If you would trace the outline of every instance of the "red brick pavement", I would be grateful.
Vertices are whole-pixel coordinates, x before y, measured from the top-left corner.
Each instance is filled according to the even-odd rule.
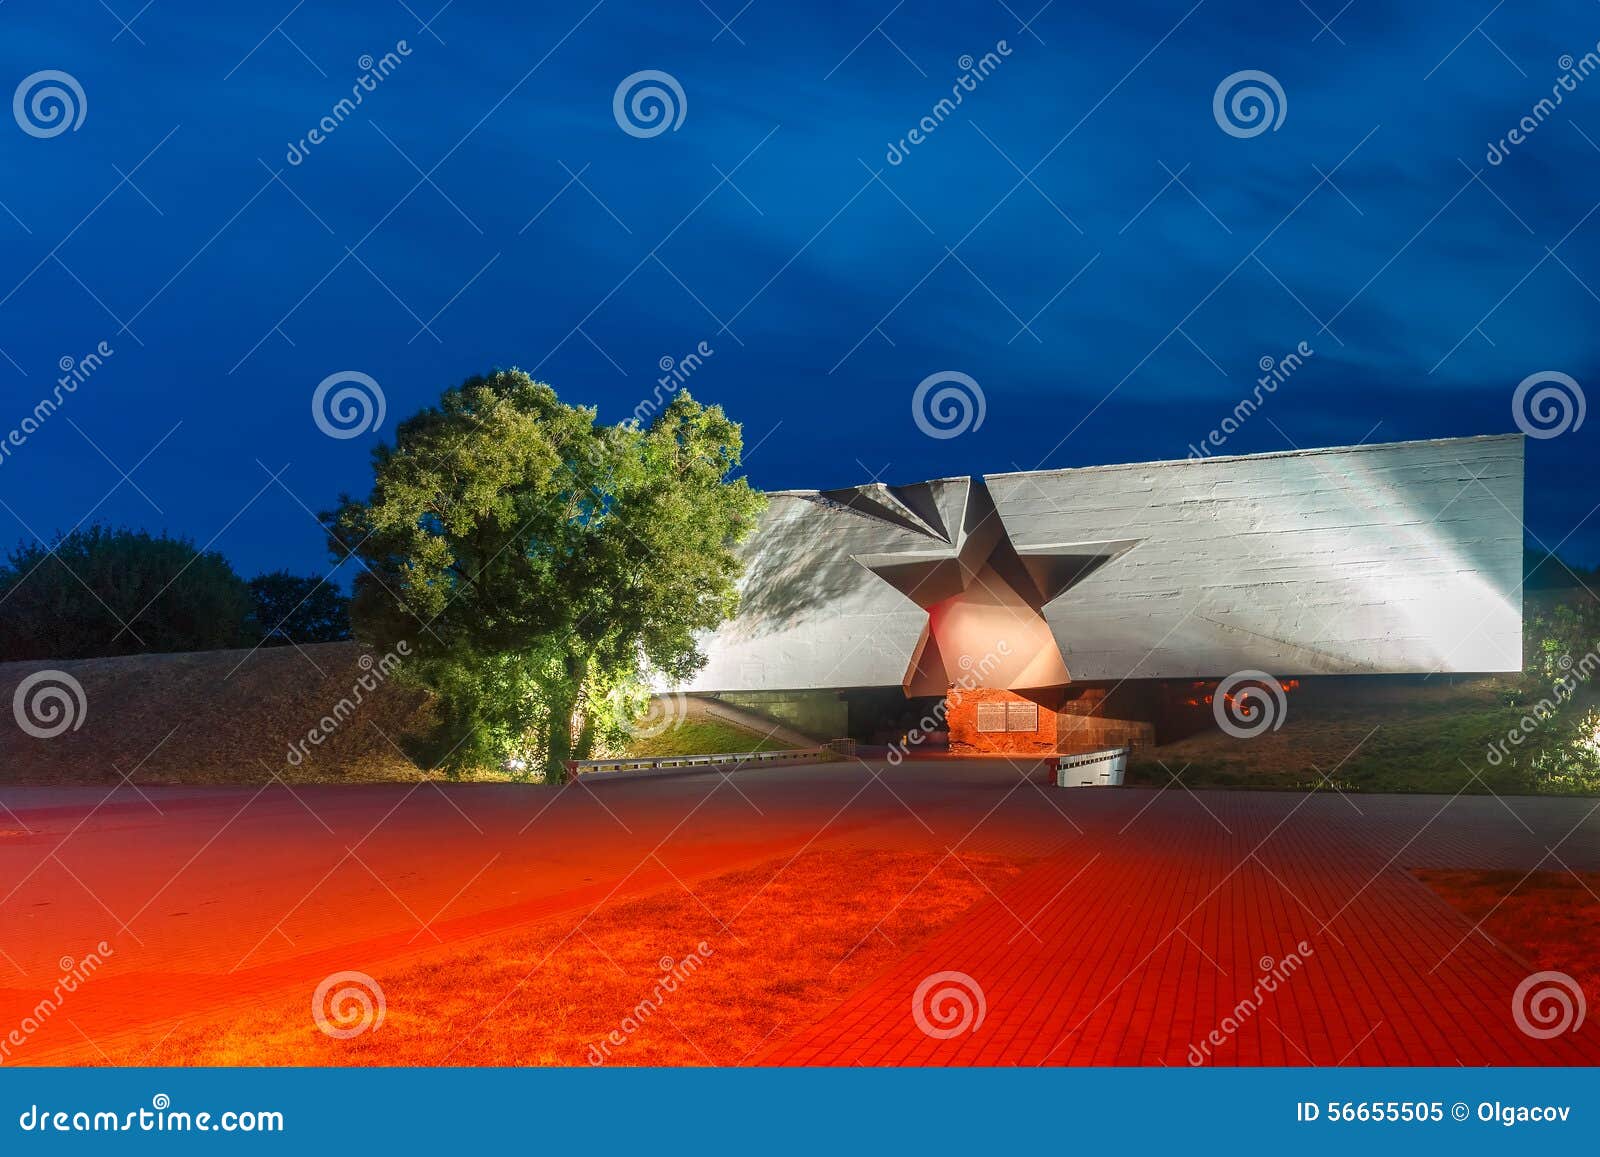
[[[1307,796],[1285,793],[1078,790],[1067,803],[1085,833],[817,1021],[765,1053],[766,1064],[1421,1065],[1572,1065],[1600,1063],[1600,1027],[1591,1019],[1579,1032],[1537,1041],[1520,1031],[1512,1015],[1513,993],[1532,968],[1473,927],[1408,873],[1413,866],[1549,867],[1594,867],[1600,855],[1594,800]],[[945,1040],[927,1034],[912,1013],[918,985],[942,971],[967,974],[987,1005],[981,1024]],[[934,1028],[962,1023],[960,1006],[952,1002]],[[1292,953],[1304,963],[1278,981]]]
[[[1307,941],[1304,967],[1228,1031],[1204,1060],[1223,1064],[1600,1063],[1593,1020],[1578,1034],[1540,1042],[1516,1030],[1510,995],[1529,969],[1409,876],[1411,867],[1600,868],[1600,829],[1591,800],[1316,796],[1282,793],[1051,789],[1039,766],[986,760],[751,769],[727,781],[711,774],[547,789],[487,785],[175,790],[120,791],[102,807],[103,790],[3,789],[0,803],[0,1027],[18,1023],[51,985],[61,956],[80,958],[104,938],[116,955],[13,1059],[93,1059],[96,1042],[223,1011],[271,992],[306,990],[336,967],[377,971],[412,953],[439,951],[537,920],[580,919],[610,902],[763,863],[781,866],[805,848],[922,849],[1026,857],[1033,866],[929,943],[766,1054],[768,1063],[919,1063],[1185,1064],[1191,1047],[1226,1020],[1263,971]],[[972,975],[988,1003],[982,1027],[945,1040],[928,1037],[912,1018],[911,995],[926,976],[951,969]]]

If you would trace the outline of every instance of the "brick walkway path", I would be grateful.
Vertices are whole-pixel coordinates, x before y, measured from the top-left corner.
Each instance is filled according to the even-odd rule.
[[[1074,793],[1069,805],[1083,832],[933,941],[762,1058],[767,1064],[1267,1064],[1600,1064],[1600,1026],[1591,1020],[1577,1033],[1536,1041],[1519,1030],[1512,1016],[1512,994],[1533,969],[1481,933],[1408,873],[1413,866],[1561,868],[1548,849],[1577,869],[1600,866],[1594,801],[1428,797],[1308,798],[1297,794],[1209,792],[1194,797],[1174,788],[1157,797],[1146,791]],[[981,1025],[945,1039],[928,1035],[912,1012],[919,986],[937,973],[965,973],[928,991],[981,991],[985,1007]],[[933,1028],[961,1024],[964,1010],[952,997],[942,1022],[924,1000]]]
[[[995,854],[1031,860],[1024,874],[810,1026],[781,1026],[766,1063],[1184,1064],[1215,1028],[1202,1060],[1225,1064],[1600,1064],[1600,1009],[1579,1033],[1537,1042],[1511,1020],[1511,994],[1530,970],[1409,875],[1417,867],[1600,869],[1600,819],[1593,800],[1318,796],[1290,794],[1044,788],[1043,769],[994,760],[883,766],[841,764],[569,787],[561,791],[486,785],[266,789],[122,790],[100,808],[104,790],[0,790],[0,1000],[0,1027],[20,1022],[50,987],[62,956],[78,958],[104,938],[116,954],[15,1059],[94,1059],[96,1042],[222,1011],[272,992],[305,990],[337,967],[375,971],[418,950],[439,951],[537,920],[578,918],[604,904],[765,862],[780,866],[803,849],[852,848]],[[912,995],[927,977],[952,970],[972,976],[987,1006],[981,1027],[943,1040],[925,1034],[912,1015]],[[1248,1010],[1237,1007],[1265,973],[1283,972],[1301,940],[1309,946],[1292,975]]]

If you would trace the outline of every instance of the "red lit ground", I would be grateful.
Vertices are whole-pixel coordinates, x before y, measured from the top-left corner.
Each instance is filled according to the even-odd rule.
[[[1416,875],[1474,922],[1538,970],[1559,970],[1569,975],[1583,989],[1588,1005],[1600,1016],[1600,872],[1576,872],[1557,867],[1530,872],[1522,870],[1421,870]]]
[[[826,1002],[774,1023],[748,1060],[778,1064],[1184,1064],[1196,1058],[1216,1064],[1600,1064],[1600,1026],[1537,1041],[1516,1027],[1511,996],[1531,967],[1415,878],[1414,869],[1600,869],[1596,801],[1126,789],[1051,789],[1040,765],[985,760],[761,769],[542,789],[504,785],[417,785],[242,789],[54,789],[0,789],[0,1037],[31,1020],[64,966],[109,943],[107,963],[7,1048],[6,1063],[125,1061],[199,1031],[223,1035],[265,1007],[303,1008],[317,1063],[360,1062],[384,1030],[353,1042],[348,1056],[309,1026],[310,991],[332,972],[358,969],[384,982],[392,1024],[407,1026],[417,1050],[379,1060],[424,1063],[491,1055],[501,1063],[582,1060],[545,1050],[536,1024],[504,1022],[503,1008],[529,986],[553,983],[536,952],[527,968],[494,968],[542,940],[604,953],[603,921],[630,924],[634,953],[606,964],[610,982],[561,992],[563,1022],[615,1024],[658,977],[659,958],[681,959],[693,934],[726,946],[747,917],[820,862],[864,864],[873,884],[836,897],[828,884],[797,891],[787,927],[739,945],[750,976],[800,945],[821,956],[847,914],[876,942],[872,955],[807,991]],[[983,995],[984,1019],[947,1039],[928,1035],[912,1012],[917,987],[940,972],[962,972]],[[405,1004],[419,976],[446,976],[467,953],[484,966],[461,973],[449,1007]],[[738,1006],[739,990],[688,984],[671,997],[685,1015],[714,990],[725,1020],[766,1013]],[[901,926],[935,892],[962,909],[937,915],[924,937]],[[1239,1003],[1298,952],[1294,973],[1248,1008]],[[674,907],[656,929],[650,905]],[[907,871],[916,856],[938,875]]]

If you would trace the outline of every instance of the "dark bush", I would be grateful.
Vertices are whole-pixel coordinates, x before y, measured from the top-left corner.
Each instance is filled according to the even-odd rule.
[[[51,547],[36,543],[18,545],[0,571],[0,660],[85,658],[128,654],[209,650],[241,645],[248,640],[246,627],[252,604],[248,587],[218,552],[201,553],[187,540],[98,526],[71,532]]]
[[[249,587],[254,603],[251,631],[266,645],[292,643],[317,643],[341,641],[350,638],[350,623],[347,598],[327,580],[293,575],[283,570],[259,575],[249,581]]]

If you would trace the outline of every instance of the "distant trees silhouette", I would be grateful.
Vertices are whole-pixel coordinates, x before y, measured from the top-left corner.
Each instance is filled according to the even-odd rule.
[[[0,571],[0,659],[65,659],[152,652],[207,650],[238,645],[245,640],[245,622],[251,608],[249,589],[219,553],[198,551],[189,541],[135,531],[95,526],[71,532],[50,546],[37,542],[18,545]]]
[[[218,551],[199,551],[189,539],[97,525],[71,531],[50,545],[37,541],[18,545],[0,567],[0,661],[80,658],[209,650],[268,643],[329,641],[349,637],[346,599],[325,581],[278,572],[262,575],[247,584]]]
[[[254,604],[250,624],[253,633],[266,645],[331,642],[349,639],[351,634],[348,600],[339,589],[325,579],[299,576],[280,570],[255,576],[248,584]]]

